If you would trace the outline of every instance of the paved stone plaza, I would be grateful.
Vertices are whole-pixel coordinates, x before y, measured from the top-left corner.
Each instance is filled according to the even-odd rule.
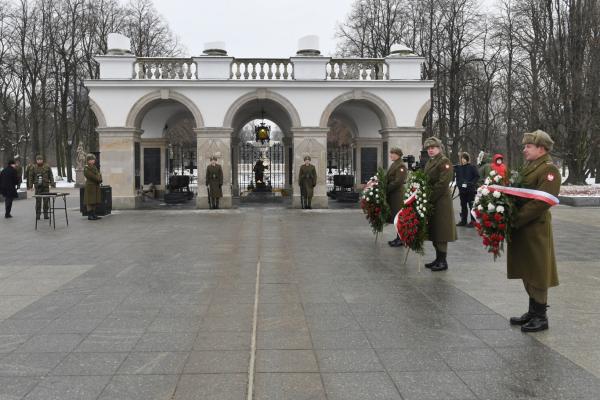
[[[59,215],[56,232],[43,225],[34,232],[33,203],[29,200],[14,203],[14,219],[0,221],[0,399],[79,400],[93,399],[138,400],[247,399],[248,382],[253,382],[253,399],[327,399],[331,400],[412,399],[600,399],[600,253],[597,236],[600,225],[600,209],[558,207],[553,210],[561,286],[550,291],[550,331],[528,336],[508,325],[507,316],[524,312],[527,300],[520,282],[505,280],[505,257],[495,263],[481,248],[474,229],[459,229],[460,240],[449,247],[450,271],[437,273],[419,269],[414,255],[403,265],[403,250],[388,248],[391,230],[377,244],[359,209],[306,211],[264,207],[219,211],[120,211],[95,223],[86,221],[72,210],[68,229]],[[73,208],[79,199],[71,198]]]

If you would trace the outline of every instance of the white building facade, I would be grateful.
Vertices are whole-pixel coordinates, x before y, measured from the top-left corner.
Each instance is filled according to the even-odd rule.
[[[312,203],[313,208],[327,208],[328,202],[326,181],[329,125],[332,118],[342,121],[351,129],[354,164],[357,187],[367,179],[366,155],[379,166],[386,166],[387,150],[399,146],[407,154],[418,156],[422,146],[423,122],[430,108],[430,90],[433,83],[419,79],[423,59],[410,54],[410,50],[400,48],[384,59],[334,59],[319,55],[315,45],[304,45],[295,56],[285,59],[237,59],[226,54],[222,44],[211,44],[202,56],[190,58],[140,58],[127,52],[113,50],[96,58],[100,68],[100,79],[86,81],[92,110],[97,118],[102,171],[104,183],[112,186],[113,208],[130,209],[140,206],[146,166],[144,157],[153,151],[156,168],[166,172],[169,142],[165,135],[166,128],[185,118],[190,120],[196,139],[196,165],[198,169],[198,191],[196,202],[197,208],[208,208],[208,194],[205,187],[204,172],[211,156],[217,156],[224,172],[222,208],[232,207],[232,197],[239,195],[238,171],[240,132],[247,123],[263,116],[276,123],[283,133],[286,187],[293,197],[292,206],[300,208],[300,194],[296,175],[305,156],[309,155],[317,170],[318,180]],[[153,182],[160,191],[166,188],[166,174],[161,174],[160,182]]]

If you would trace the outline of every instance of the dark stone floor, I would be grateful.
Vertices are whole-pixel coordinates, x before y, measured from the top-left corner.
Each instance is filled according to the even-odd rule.
[[[56,232],[44,225],[34,232],[31,214],[32,201],[15,203],[15,218],[0,222],[0,313],[0,361],[0,399],[116,399],[121,400],[246,399],[250,375],[253,383],[253,399],[406,399],[599,399],[600,379],[535,338],[509,326],[506,317],[469,295],[466,289],[480,286],[473,266],[460,267],[471,251],[476,262],[491,263],[471,231],[464,234],[450,255],[451,271],[436,274],[418,269],[414,256],[403,266],[403,250],[389,248],[382,239],[377,244],[359,210],[291,210],[274,207],[216,211],[142,211],[120,212],[92,223],[72,213],[68,229],[59,217]],[[573,250],[573,256],[586,261],[586,255]],[[568,221],[558,225],[571,232]],[[255,348],[252,338],[256,323]],[[253,369],[248,367],[254,354]]]

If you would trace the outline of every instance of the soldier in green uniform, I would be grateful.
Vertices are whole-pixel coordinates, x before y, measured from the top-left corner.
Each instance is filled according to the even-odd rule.
[[[428,226],[428,239],[432,242],[436,252],[436,259],[432,262],[424,265],[433,271],[438,271],[447,270],[448,266],[446,258],[447,254],[447,243],[456,240],[456,230],[454,222],[454,215],[452,201],[452,197],[449,189],[449,185],[453,179],[453,166],[449,159],[443,154],[442,147],[442,142],[437,137],[431,137],[425,140],[424,147],[428,151],[429,159],[425,166],[424,172],[428,177],[428,182],[431,189],[431,196],[430,201],[433,206],[433,214],[430,218]]]
[[[97,220],[102,218],[96,215],[96,206],[101,203],[101,196],[100,185],[102,182],[102,176],[95,164],[96,163],[96,159],[95,155],[90,153],[86,157],[86,165],[84,168],[84,175],[86,179],[84,191],[84,203],[86,207],[88,216],[88,220]]]
[[[548,204],[540,200],[517,198],[515,204],[517,211],[512,224],[511,239],[508,243],[507,258],[507,274],[509,279],[522,279],[526,290],[529,296],[529,311],[520,317],[514,317],[509,320],[512,325],[521,325],[521,330],[525,332],[535,332],[548,329],[548,321],[546,312],[547,306],[548,288],[559,285],[554,249],[551,219],[551,215]],[[524,148],[523,152],[526,162],[518,180],[518,186],[545,192],[555,196],[559,194],[561,182],[561,176],[557,167],[553,164],[549,153],[553,147],[553,140],[546,132],[538,130],[532,133],[525,133],[523,140]]]
[[[388,169],[386,176],[387,183],[386,192],[387,201],[391,211],[389,223],[393,223],[394,218],[401,208],[404,200],[404,187],[407,175],[407,167],[402,161],[403,151],[399,148],[395,147],[389,150],[389,157],[392,162]],[[394,240],[388,242],[389,245],[393,247],[398,247],[402,245],[402,243],[398,235]]]
[[[217,162],[217,156],[210,156],[210,165],[207,166],[206,173],[206,183],[208,191],[208,196],[210,209],[219,209],[219,200],[222,196],[223,174],[222,168]]]
[[[304,158],[304,164],[300,168],[298,178],[298,182],[300,187],[301,197],[301,204],[303,209],[312,209],[311,203],[313,195],[313,190],[316,185],[317,180],[317,176],[315,167],[310,163],[311,157],[307,155]]]
[[[28,191],[35,187],[35,194],[41,194],[49,192],[50,187],[55,187],[52,170],[48,165],[44,163],[44,158],[40,155],[36,155],[36,163],[29,168],[29,171],[27,183]],[[43,205],[44,219],[48,219],[49,204],[50,198],[43,198]],[[42,199],[36,197],[36,218],[40,219],[42,204]]]

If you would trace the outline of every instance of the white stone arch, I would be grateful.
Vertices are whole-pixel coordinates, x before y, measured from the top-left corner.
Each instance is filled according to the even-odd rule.
[[[428,99],[421,107],[418,112],[417,115],[415,123],[415,127],[418,128],[423,128],[423,122],[427,114],[431,109],[431,99]]]
[[[98,105],[93,99],[89,98],[88,98],[90,110],[92,111],[95,116],[98,123],[98,127],[96,128],[103,128],[107,127],[106,120],[104,114],[101,109]]]
[[[301,122],[300,117],[294,105],[285,97],[273,91],[265,89],[260,89],[243,95],[233,102],[227,111],[224,118],[223,127],[229,128],[233,128],[233,122],[238,112],[243,106],[252,101],[261,100],[270,100],[281,106],[289,115],[291,122],[291,128],[301,127]]]
[[[200,128],[204,127],[204,123],[202,115],[195,103],[187,97],[180,93],[167,89],[154,91],[143,96],[135,103],[129,112],[126,121],[126,127],[141,128],[142,121],[147,111],[153,106],[155,102],[162,100],[173,100],[182,104],[189,110],[193,117],[195,122],[194,128]]]
[[[388,104],[381,98],[369,92],[361,90],[354,90],[340,95],[331,101],[324,110],[321,117],[319,126],[322,128],[327,128],[328,122],[330,117],[339,106],[348,101],[363,101],[369,104],[380,120],[383,129],[387,129],[396,127],[396,122],[394,114]]]

